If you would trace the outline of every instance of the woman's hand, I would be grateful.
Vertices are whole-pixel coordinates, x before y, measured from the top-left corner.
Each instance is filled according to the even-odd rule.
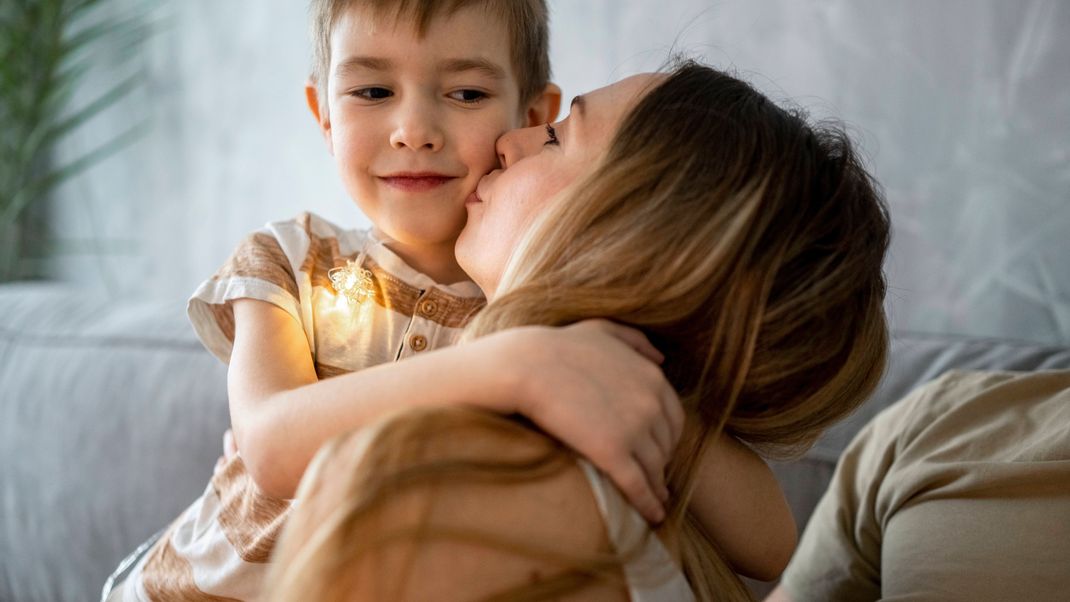
[[[579,452],[610,477],[646,519],[654,523],[663,521],[668,491],[664,483],[664,472],[682,433],[684,412],[677,395],[659,367],[664,358],[640,331],[605,320],[588,320],[567,327],[557,328],[531,327],[501,332],[511,340],[504,355],[513,370],[520,369],[518,410],[542,428]]]

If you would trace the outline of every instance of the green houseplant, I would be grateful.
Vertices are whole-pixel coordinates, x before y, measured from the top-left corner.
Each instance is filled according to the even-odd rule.
[[[34,276],[21,261],[31,245],[41,250],[43,234],[27,217],[34,209],[40,208],[57,186],[129,144],[143,128],[136,125],[102,140],[84,154],[60,162],[57,149],[68,136],[131,93],[144,79],[139,71],[116,77],[100,77],[101,62],[116,64],[131,59],[150,32],[145,4],[122,7],[110,0],[3,0],[0,4],[0,282]],[[103,80],[115,80],[94,91]]]

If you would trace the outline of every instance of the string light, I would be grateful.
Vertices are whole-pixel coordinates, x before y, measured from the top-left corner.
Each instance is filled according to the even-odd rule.
[[[328,277],[335,291],[346,299],[350,304],[359,305],[365,300],[374,297],[375,293],[373,280],[371,271],[363,267],[363,261],[366,254],[366,243],[356,261],[347,260],[345,266],[333,268],[328,273]]]

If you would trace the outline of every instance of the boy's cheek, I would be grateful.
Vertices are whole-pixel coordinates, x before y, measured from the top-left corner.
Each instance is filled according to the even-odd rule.
[[[469,166],[470,171],[477,172],[481,176],[496,168],[499,164],[496,149],[496,143],[500,135],[497,130],[491,130],[478,136],[469,137],[465,144],[465,149],[462,151],[465,163]]]
[[[528,120],[528,109],[525,107],[520,107],[516,113],[514,114],[509,126],[508,129],[516,129],[530,127]]]

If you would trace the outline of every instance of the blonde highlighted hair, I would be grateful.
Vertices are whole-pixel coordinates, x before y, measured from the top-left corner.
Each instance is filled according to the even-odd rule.
[[[631,110],[598,168],[553,205],[535,225],[515,253],[495,299],[469,324],[466,336],[475,337],[522,325],[564,325],[588,318],[609,318],[641,329],[665,355],[664,372],[679,393],[688,416],[685,433],[669,467],[670,509],[661,533],[681,545],[683,571],[700,600],[750,599],[748,592],[687,510],[694,483],[696,464],[709,441],[724,431],[771,457],[791,456],[807,448],[826,428],[858,407],[876,386],[885,366],[888,338],[883,303],[886,287],[882,266],[889,239],[889,222],[882,196],[842,130],[832,125],[811,125],[801,113],[782,110],[748,84],[713,69],[687,61],[678,67]],[[396,474],[464,474],[473,479],[520,478],[508,462],[438,462],[421,459]],[[610,578],[602,556],[576,558],[563,551],[561,557],[570,570],[537,586],[556,593]],[[396,453],[412,449],[419,437],[398,426],[399,418],[377,434],[375,446]],[[349,492],[350,510],[366,513],[390,503],[386,496],[369,497],[366,492],[390,480],[386,477],[362,481],[363,493]],[[539,466],[564,467],[573,456],[569,450],[553,445],[545,450]],[[488,416],[475,420],[466,412],[456,420],[506,425],[510,419]],[[426,417],[413,421],[426,436],[436,429]],[[531,586],[518,584],[517,591],[540,596]],[[621,567],[629,550],[615,560]]]
[[[367,9],[376,18],[411,23],[417,35],[423,37],[434,19],[449,16],[466,7],[480,7],[507,28],[512,49],[511,56],[519,87],[521,106],[533,100],[546,88],[551,76],[549,53],[549,15],[545,0],[312,0],[309,5],[313,56],[310,79],[319,91],[321,110],[326,107],[326,89],[331,61],[331,36],[335,26],[345,11],[355,8]]]

